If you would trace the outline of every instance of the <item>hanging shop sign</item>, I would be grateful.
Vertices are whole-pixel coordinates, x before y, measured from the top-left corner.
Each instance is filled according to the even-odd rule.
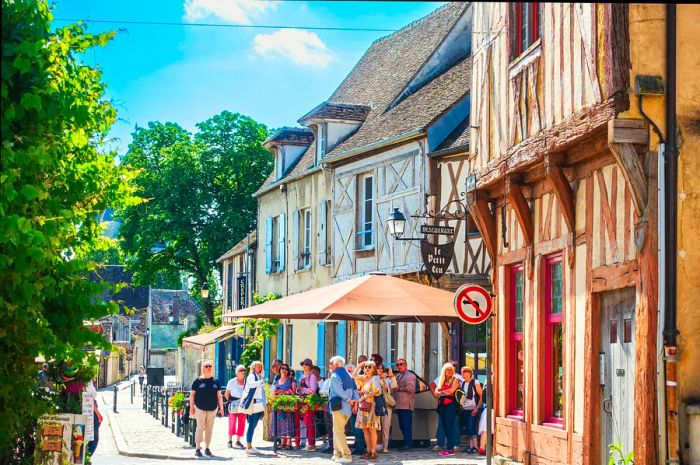
[[[448,242],[444,244],[433,244],[424,239],[421,242],[421,251],[424,265],[432,278],[436,280],[440,278],[447,270],[451,262],[454,252],[454,242]]]
[[[420,230],[421,234],[427,234],[448,235],[454,235],[455,227],[443,226],[425,225],[421,225]]]
[[[490,293],[481,286],[468,284],[459,288],[455,293],[454,306],[456,312],[460,319],[468,324],[474,325],[482,323],[490,316],[493,305]]]
[[[237,299],[239,309],[247,307],[247,302],[246,298],[247,292],[247,281],[246,276],[239,276],[237,279],[238,297],[238,301]]]

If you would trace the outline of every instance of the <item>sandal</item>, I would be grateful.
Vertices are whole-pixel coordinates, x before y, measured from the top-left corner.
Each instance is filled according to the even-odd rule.
[[[375,452],[376,453],[372,453],[369,457],[370,460],[374,460],[378,459],[377,453]]]
[[[371,454],[368,452],[367,452],[361,455],[362,460],[363,459],[371,459]]]

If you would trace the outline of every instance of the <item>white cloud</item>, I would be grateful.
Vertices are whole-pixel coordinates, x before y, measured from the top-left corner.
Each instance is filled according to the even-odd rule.
[[[259,34],[255,36],[253,44],[255,52],[264,57],[275,58],[286,58],[299,65],[324,68],[334,59],[334,55],[321,39],[313,32],[296,29],[283,29],[270,34]]]
[[[257,0],[185,0],[184,9],[185,7],[185,20],[194,22],[210,16],[239,24],[251,24],[252,20],[260,17],[269,10],[274,10],[277,3]]]

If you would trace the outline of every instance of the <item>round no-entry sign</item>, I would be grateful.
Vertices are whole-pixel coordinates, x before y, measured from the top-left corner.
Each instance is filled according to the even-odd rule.
[[[466,323],[474,325],[484,322],[489,316],[492,310],[492,300],[490,294],[482,286],[468,284],[461,287],[455,292],[454,307],[460,319]]]

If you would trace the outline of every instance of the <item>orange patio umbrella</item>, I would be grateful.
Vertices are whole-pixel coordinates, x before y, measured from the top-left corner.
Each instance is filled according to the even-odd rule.
[[[292,295],[234,312],[234,318],[252,317],[257,318],[340,320],[352,320],[382,322],[423,322],[456,321],[457,317],[453,307],[454,293],[445,290],[378,273],[372,273],[360,277]]]

